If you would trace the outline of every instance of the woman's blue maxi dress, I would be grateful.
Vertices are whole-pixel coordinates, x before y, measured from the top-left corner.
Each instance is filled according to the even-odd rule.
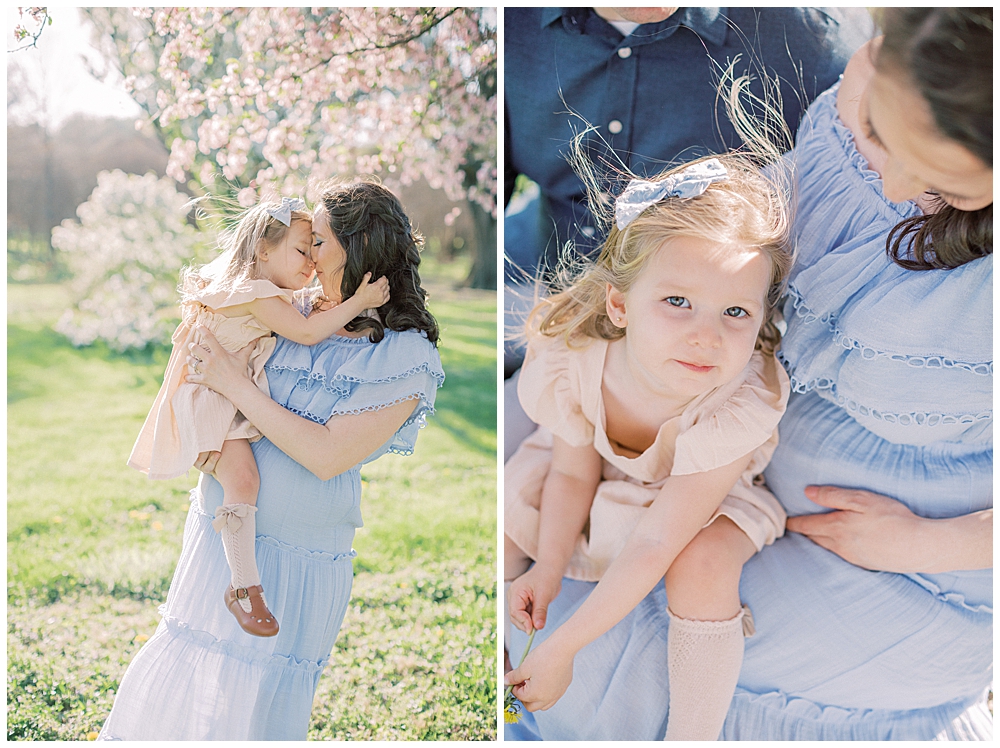
[[[793,394],[779,428],[781,442],[766,472],[766,480],[790,516],[821,511],[802,495],[805,485],[826,484],[870,490],[898,499],[919,515],[935,519],[956,516],[992,507],[992,255],[948,271],[910,272],[890,262],[885,251],[886,234],[900,221],[918,211],[913,203],[891,204],[882,196],[880,179],[854,147],[853,137],[836,115],[836,86],[812,103],[793,150],[798,196],[793,230],[798,254],[784,313],[789,327],[779,355],[791,377]],[[992,739],[992,721],[984,698],[992,680],[992,570],[910,575],[867,571],[850,564],[798,534],[790,533],[752,558],[741,577],[741,596],[755,614],[757,633],[748,640],[740,681],[721,736],[725,739],[787,740]],[[619,625],[577,654],[571,688],[550,711],[534,713],[506,731],[507,739],[661,739],[665,730],[668,700],[665,595],[661,584]],[[564,579],[562,593],[549,609],[547,627],[535,637],[536,643],[570,616],[594,586]],[[526,638],[515,630],[510,657],[519,658]]]
[[[210,522],[222,500],[222,487],[207,475],[194,490],[180,557],[157,630],[136,655],[123,677],[113,708],[101,732],[101,739],[247,740],[306,739],[314,693],[335,642],[348,605],[352,582],[352,542],[356,528],[362,526],[360,464],[328,481],[321,481],[264,438],[252,445],[261,480],[256,519],[256,556],[267,601],[281,624],[274,638],[257,638],[242,631],[222,601],[230,576],[221,541]],[[311,348],[280,339],[266,369],[272,398],[294,413],[321,424],[334,415],[363,413],[416,397],[419,404],[404,425],[364,463],[390,452],[409,455],[444,377],[436,348],[420,332],[387,332],[381,343],[335,336]]]

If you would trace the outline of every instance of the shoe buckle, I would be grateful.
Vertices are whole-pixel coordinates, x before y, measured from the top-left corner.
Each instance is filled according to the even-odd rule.
[[[249,594],[247,588],[237,588],[235,591],[237,599],[249,599]]]

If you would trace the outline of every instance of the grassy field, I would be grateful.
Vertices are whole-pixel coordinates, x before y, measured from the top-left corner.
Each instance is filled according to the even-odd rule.
[[[121,356],[100,345],[76,350],[50,328],[67,302],[62,285],[8,285],[8,623],[7,738],[13,740],[80,740],[95,737],[110,708],[118,682],[132,656],[155,629],[177,557],[195,472],[171,482],[150,481],[124,464],[158,386],[170,351],[161,348]],[[314,702],[310,738],[347,740],[496,739],[496,294],[432,288],[431,309],[442,325],[441,353],[447,380],[413,457],[387,456],[364,468],[364,525],[356,537],[355,583],[350,609]]]

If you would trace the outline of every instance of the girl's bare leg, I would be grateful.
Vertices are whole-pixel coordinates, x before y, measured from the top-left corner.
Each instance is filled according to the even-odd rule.
[[[226,555],[231,571],[231,586],[236,590],[261,584],[255,557],[255,523],[256,503],[259,486],[259,476],[255,460],[249,443],[246,439],[225,440],[214,474],[224,489],[223,506],[216,509],[216,519],[213,524],[221,534]],[[240,607],[247,613],[251,612],[250,598],[239,598]]]
[[[739,582],[743,565],[756,551],[754,544],[731,520],[723,516],[701,531],[678,556],[665,576],[670,622],[668,638],[669,712],[665,740],[717,740],[736,686],[742,664],[744,644],[743,613],[739,597]]]

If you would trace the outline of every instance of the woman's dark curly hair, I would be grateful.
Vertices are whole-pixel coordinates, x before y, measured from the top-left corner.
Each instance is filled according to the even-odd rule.
[[[877,16],[885,35],[875,61],[878,71],[907,77],[929,106],[938,130],[946,137],[963,146],[988,166],[992,167],[993,121],[992,53],[993,45],[992,8],[883,8]],[[894,227],[887,239],[887,252],[895,263],[912,270],[951,269],[992,253],[992,206],[965,212],[944,203],[938,212],[909,218]]]
[[[350,298],[359,286],[365,273],[371,271],[373,280],[385,275],[389,283],[390,301],[378,309],[379,318],[359,316],[344,327],[349,331],[369,330],[369,340],[377,343],[383,339],[385,328],[397,331],[416,330],[424,332],[429,340],[436,344],[439,336],[438,324],[426,307],[426,293],[420,284],[418,269],[423,238],[412,230],[410,221],[397,198],[380,184],[370,181],[357,181],[346,184],[333,184],[323,190],[315,220],[327,220],[331,230],[345,251],[346,258],[341,288],[342,299]]]

